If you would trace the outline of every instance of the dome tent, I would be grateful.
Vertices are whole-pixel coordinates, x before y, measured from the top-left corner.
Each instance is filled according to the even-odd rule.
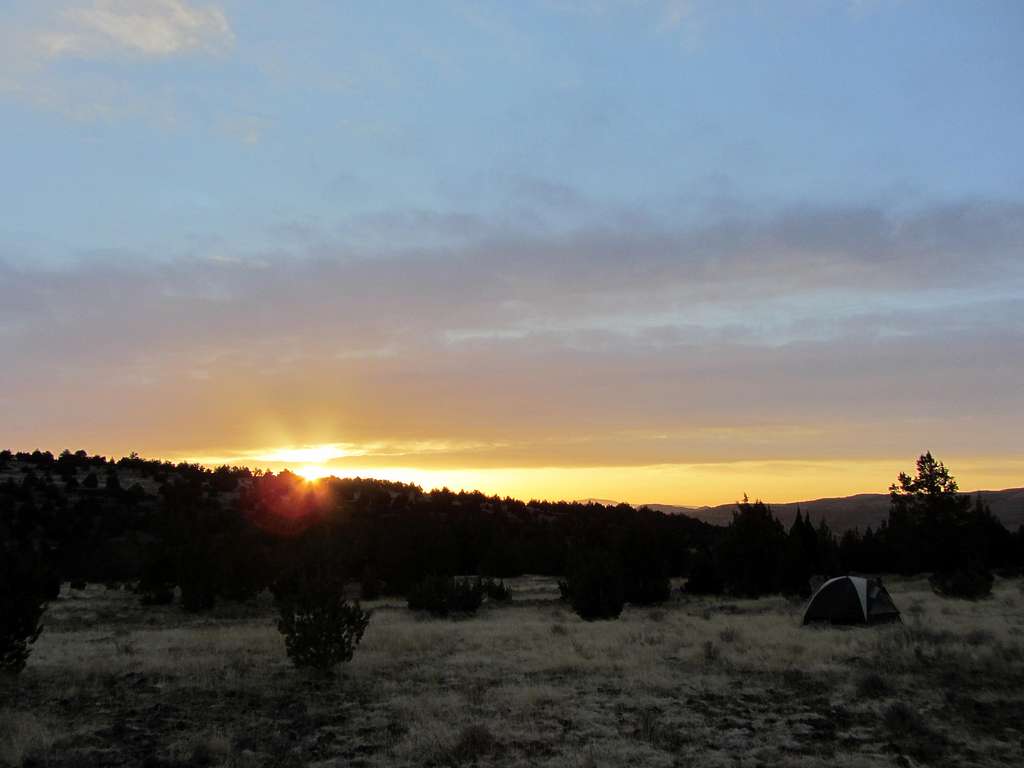
[[[803,624],[826,622],[834,624],[871,624],[900,621],[900,614],[880,579],[855,576],[843,576],[830,579],[814,592],[808,603],[803,616]]]

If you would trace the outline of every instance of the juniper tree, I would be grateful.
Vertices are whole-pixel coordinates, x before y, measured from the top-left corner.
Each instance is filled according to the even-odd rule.
[[[273,584],[275,600],[279,612],[278,629],[284,636],[287,655],[296,667],[313,669],[329,673],[337,664],[350,661],[368,625],[371,613],[362,610],[358,601],[348,601],[345,596],[345,582],[339,569],[330,562],[320,561],[301,565]]]

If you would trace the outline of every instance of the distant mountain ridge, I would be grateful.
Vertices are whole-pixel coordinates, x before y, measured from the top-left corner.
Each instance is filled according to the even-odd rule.
[[[766,501],[771,507],[774,515],[787,526],[792,523],[798,508],[815,522],[824,518],[832,529],[838,533],[854,528],[863,530],[869,526],[875,529],[888,518],[891,497],[887,494],[859,494],[846,497],[828,498],[786,503],[774,503]],[[1014,531],[1024,523],[1024,487],[1011,489],[974,491],[963,494],[972,497],[979,495],[1009,530]],[[733,503],[714,506],[692,507],[678,505],[652,504],[642,505],[669,514],[684,514],[717,525],[727,525],[731,520],[737,505]]]

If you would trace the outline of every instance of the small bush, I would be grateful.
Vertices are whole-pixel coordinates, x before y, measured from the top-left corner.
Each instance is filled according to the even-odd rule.
[[[489,600],[497,602],[509,602],[512,598],[512,590],[504,584],[503,580],[496,582],[492,579],[488,578],[482,582],[484,593]]]
[[[741,631],[735,627],[727,627],[720,631],[719,636],[720,640],[725,643],[732,643],[741,638]]]
[[[480,579],[456,579],[451,580],[448,598],[449,610],[454,613],[464,613],[475,614],[480,607],[483,599],[483,587]]]
[[[991,594],[994,579],[991,573],[983,568],[965,567],[953,571],[942,573],[935,573],[930,580],[933,590],[940,595],[974,600],[986,597]]]
[[[718,661],[721,656],[721,650],[712,640],[706,640],[703,645],[703,654],[705,662],[712,664]]]
[[[173,587],[166,586],[163,587],[147,589],[141,592],[140,597],[140,604],[144,606],[148,606],[169,605],[173,603],[174,595]]]
[[[344,597],[344,579],[324,568],[315,566],[291,574],[274,585],[275,600],[279,612],[278,629],[284,635],[287,654],[297,668],[307,667],[326,672],[339,663],[349,661],[361,639],[370,619],[370,613],[362,610],[358,602],[350,603]]]
[[[568,581],[564,580],[559,580],[557,584],[559,592],[559,599],[564,602],[570,602],[570,590]]]
[[[601,550],[594,550],[576,556],[571,565],[566,581],[570,604],[580,617],[588,621],[614,619],[620,617],[624,604],[624,589],[622,572],[618,562],[608,553]]]
[[[410,610],[419,611],[427,611],[438,616],[446,616],[449,611],[447,596],[448,592],[446,581],[443,577],[427,577],[411,588],[407,594],[407,605]]]
[[[425,578],[407,593],[407,602],[409,609],[417,611],[426,611],[436,616],[443,617],[453,613],[473,614],[478,610],[482,602],[484,591],[483,585],[480,579],[462,579],[447,577],[432,576]]]

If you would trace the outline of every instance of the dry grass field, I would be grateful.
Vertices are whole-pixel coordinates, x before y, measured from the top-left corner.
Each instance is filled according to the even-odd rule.
[[[783,600],[678,599],[658,609],[627,609],[619,621],[587,624],[557,602],[556,584],[545,578],[515,579],[512,605],[484,607],[475,619],[425,620],[392,599],[373,602],[374,616],[353,661],[329,679],[296,672],[287,660],[268,599],[245,606],[221,605],[212,615],[189,617],[176,607],[142,608],[133,594],[93,585],[81,592],[65,591],[48,612],[45,630],[21,679],[0,689],[0,764],[32,766],[413,766],[499,765],[504,766],[714,766],[1023,765],[1024,746],[1024,595],[1019,581],[997,581],[994,597],[977,603],[940,599],[921,580],[886,582],[906,624],[853,629],[801,628],[801,605]]]

